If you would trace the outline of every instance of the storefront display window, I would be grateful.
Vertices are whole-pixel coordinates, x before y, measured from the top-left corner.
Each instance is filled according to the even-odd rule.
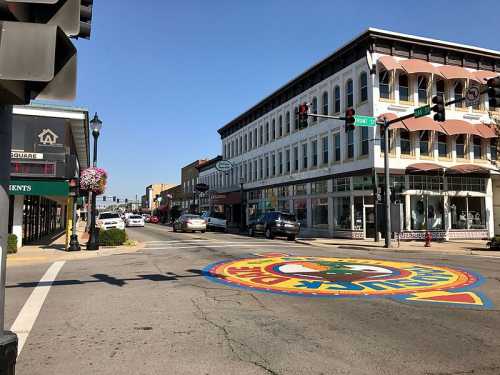
[[[311,204],[312,202],[312,223],[313,227],[323,229],[328,229],[328,198],[320,198],[318,199],[312,199]]]
[[[484,178],[472,177],[448,177],[448,190],[455,191],[467,191],[486,192],[486,182]]]
[[[483,197],[469,197],[450,197],[450,203],[451,225],[452,229],[482,229],[486,228],[485,201]]]
[[[412,175],[411,174],[409,180],[410,184],[409,185],[411,190],[426,190],[439,191],[443,191],[444,187],[444,178],[439,176]]]
[[[335,225],[336,229],[351,229],[351,216],[350,197],[337,197],[335,200],[336,221]]]
[[[319,181],[311,183],[311,193],[314,194],[322,194],[327,193],[327,180],[322,180],[324,181]]]
[[[282,200],[278,200],[278,210],[281,211],[286,211],[284,212],[290,211],[290,207],[289,202],[288,200],[280,199]]]
[[[353,179],[353,189],[356,190],[371,190],[373,189],[372,178],[371,176],[354,176]]]
[[[293,201],[294,207],[294,212],[297,218],[297,221],[300,222],[301,226],[303,227],[307,227],[307,200],[305,199],[297,199]]]
[[[345,191],[349,191],[350,189],[350,178],[348,177],[344,178],[338,178],[334,180],[334,191],[338,192]]]
[[[296,196],[302,195],[306,195],[306,184],[299,184],[293,186],[293,195]]]
[[[363,197],[354,197],[354,228],[355,230],[359,230],[363,229],[363,207],[364,209]]]
[[[411,210],[411,230],[437,230],[444,229],[444,213],[443,196],[418,195],[416,196],[411,196],[410,202]]]

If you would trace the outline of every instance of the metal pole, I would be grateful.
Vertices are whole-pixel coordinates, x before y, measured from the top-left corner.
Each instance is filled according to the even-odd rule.
[[[384,142],[385,146],[384,161],[385,188],[385,198],[386,212],[385,216],[386,222],[385,245],[386,249],[391,247],[391,235],[390,206],[391,202],[390,197],[390,191],[389,158],[389,151],[390,153],[389,144],[389,128],[388,123],[386,119],[384,119]]]
[[[80,251],[81,249],[80,245],[78,241],[77,228],[77,222],[78,218],[77,213],[77,201],[78,195],[77,193],[73,200],[73,216],[72,229],[72,233],[68,250],[71,251]]]
[[[243,183],[244,182],[240,183],[240,198],[241,202],[240,213],[240,232],[243,233],[244,229],[244,216],[245,212],[244,205],[244,196]]]
[[[14,374],[17,355],[17,336],[13,333],[5,330],[5,322],[4,318],[5,302],[6,266],[8,236],[9,200],[9,186],[11,162],[12,130],[12,105],[0,105],[0,258],[0,356],[0,373],[10,373]]]
[[[379,200],[378,199],[379,195],[378,188],[378,177],[376,169],[374,167],[373,172],[373,177],[372,175],[373,183],[374,207],[375,232],[374,240],[376,242],[380,242],[379,229],[379,224],[378,220],[379,220],[377,211],[378,211]]]
[[[89,240],[87,244],[87,250],[99,250],[99,243],[98,232],[96,229],[96,194],[92,192],[91,197],[91,212],[90,233]],[[97,167],[97,142],[99,134],[93,131],[94,143],[93,167]]]

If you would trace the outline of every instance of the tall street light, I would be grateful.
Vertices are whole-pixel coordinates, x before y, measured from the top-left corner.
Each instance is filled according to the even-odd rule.
[[[245,180],[244,177],[240,177],[240,198],[241,202],[240,215],[240,230],[243,234],[245,227],[244,229],[245,210],[244,191],[243,187],[244,185]]]
[[[92,192],[91,197],[91,216],[90,233],[89,240],[87,244],[87,250],[99,250],[99,235],[96,229],[96,194]],[[102,125],[102,121],[98,117],[96,112],[94,116],[90,123],[94,140],[93,164],[93,168],[97,166],[97,147],[98,139]]]

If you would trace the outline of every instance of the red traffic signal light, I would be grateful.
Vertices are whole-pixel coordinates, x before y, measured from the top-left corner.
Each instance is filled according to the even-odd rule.
[[[309,106],[306,104],[308,103],[304,103],[299,106],[298,116],[299,118],[299,130],[308,126],[307,117],[308,119],[309,110]]]
[[[352,108],[347,108],[345,112],[345,130],[346,132],[352,130],[354,130],[355,114],[355,110]]]
[[[443,96],[439,95],[432,97],[432,103],[435,104],[431,109],[434,112],[436,112],[434,116],[434,120],[438,122],[444,122],[445,120],[445,105]]]

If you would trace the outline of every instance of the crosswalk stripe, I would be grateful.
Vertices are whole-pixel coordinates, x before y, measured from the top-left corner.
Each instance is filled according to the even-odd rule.
[[[310,247],[306,245],[294,244],[266,244],[260,243],[258,244],[236,244],[214,245],[193,245],[189,246],[163,247],[146,247],[145,250],[163,250],[178,249],[182,249],[202,247],[218,248],[235,247],[291,247],[293,248]]]

